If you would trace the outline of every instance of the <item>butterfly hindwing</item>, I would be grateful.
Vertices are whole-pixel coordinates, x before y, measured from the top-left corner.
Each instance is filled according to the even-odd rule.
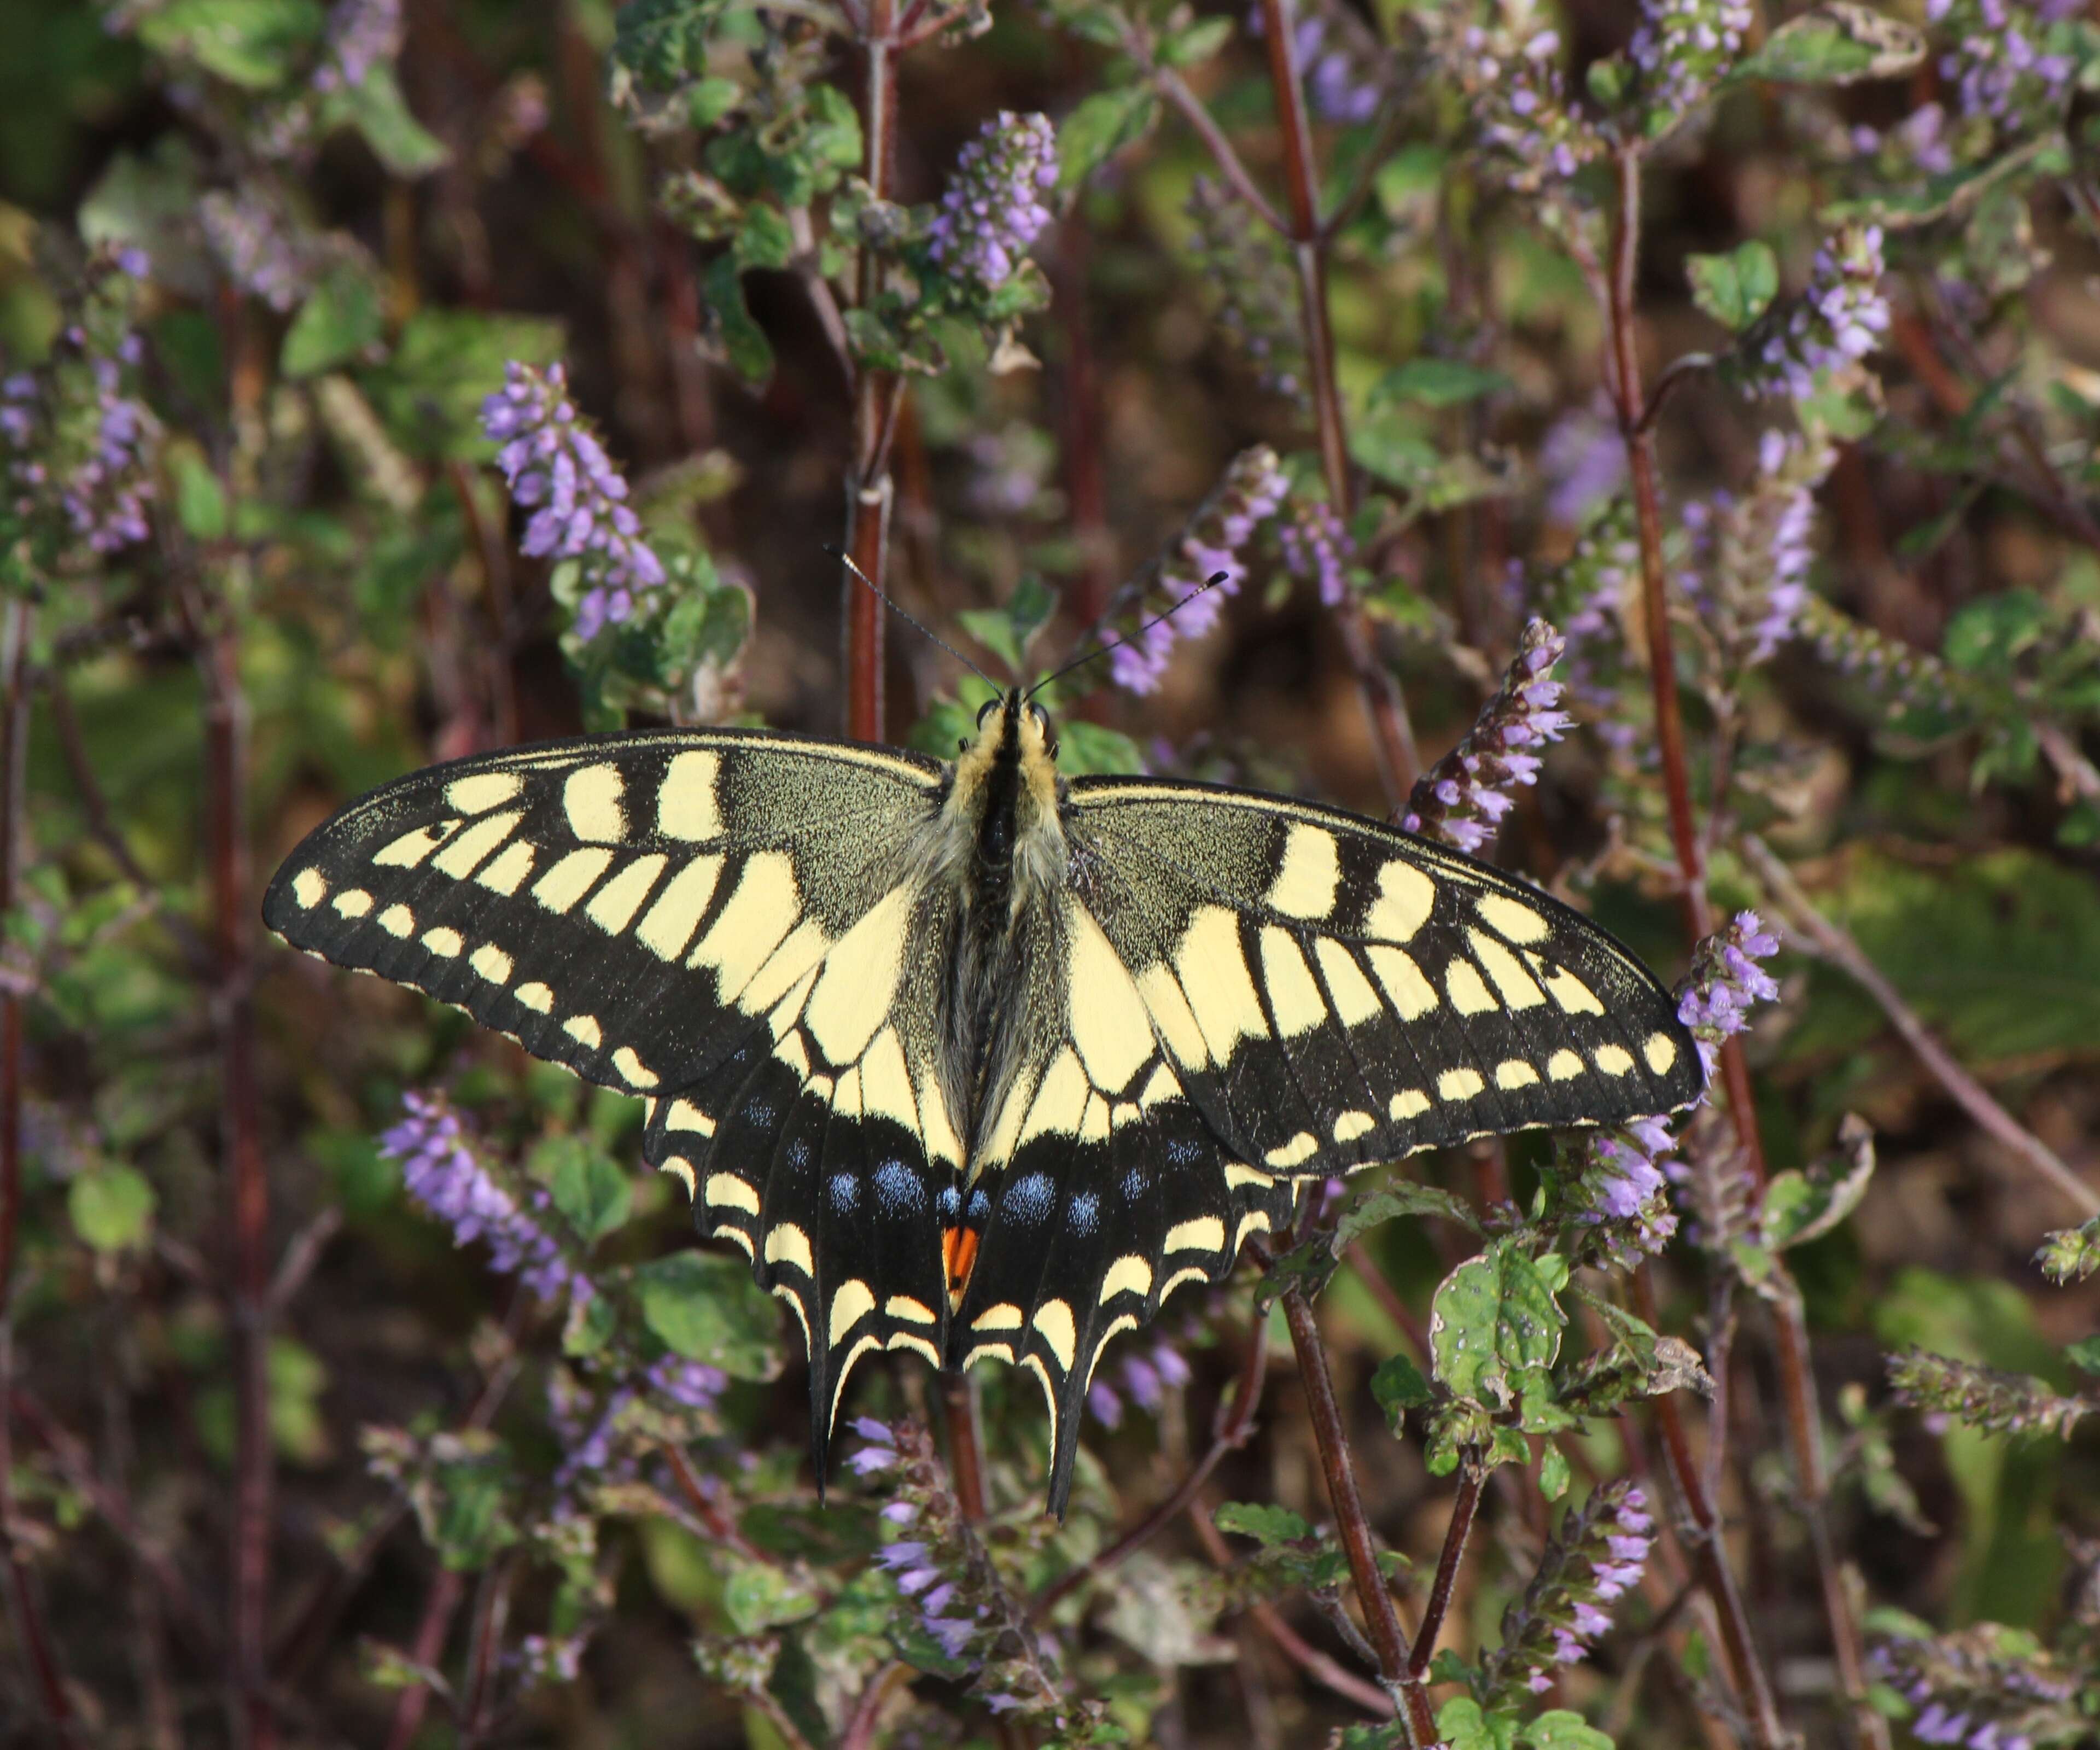
[[[1418,838],[1339,811],[1214,787],[1141,779],[1083,778],[1072,783],[1065,818],[1079,897],[1130,972],[1157,1034],[1190,1098],[1226,1146],[1248,1165],[1281,1175],[1325,1175],[1476,1136],[1542,1126],[1608,1123],[1676,1109],[1696,1096],[1702,1082],[1696,1051],[1665,990],[1599,927],[1520,881]]]

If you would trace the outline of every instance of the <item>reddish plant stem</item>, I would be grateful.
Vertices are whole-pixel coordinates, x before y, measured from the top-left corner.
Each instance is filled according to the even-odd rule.
[[[1608,293],[1612,385],[1634,490],[1642,564],[1643,622],[1672,845],[1683,883],[1682,900],[1688,937],[1694,944],[1714,928],[1693,805],[1670,619],[1657,474],[1638,354],[1635,297],[1640,229],[1640,151],[1627,146],[1617,156],[1619,201],[1614,222]],[[1868,1750],[1887,1750],[1887,1725],[1868,1704],[1864,1641],[1823,1514],[1829,1484],[1811,1348],[1800,1303],[1781,1267],[1781,1295],[1771,1303],[1789,1444],[1796,1473],[1801,1513],[1807,1523],[1851,1730]],[[1761,1188],[1767,1174],[1746,1058],[1738,1038],[1723,1046],[1720,1066],[1727,1109],[1747,1177]],[[1658,1404],[1679,1426],[1666,1442],[1681,1490],[1705,1499],[1703,1482],[1679,1470],[1679,1458],[1690,1457],[1673,1399]],[[1739,1639],[1749,1664],[1736,1673],[1747,1695],[1760,1686],[1769,1703],[1769,1686],[1745,1623]],[[1709,1589],[1723,1582],[1734,1598],[1734,1580],[1714,1538]],[[1717,1589],[1714,1599],[1727,1628],[1729,1608]],[[1652,1301],[1653,1286],[1643,1272],[1641,1280]],[[1727,1402],[1727,1381],[1722,1380],[1718,1401]]]
[[[1344,1422],[1334,1391],[1321,1335],[1309,1303],[1299,1288],[1292,1287],[1281,1297],[1304,1385],[1313,1429],[1337,1527],[1383,1683],[1396,1697],[1407,1696],[1411,1727],[1421,1743],[1435,1742],[1434,1728],[1418,1686],[1408,1691],[1410,1656],[1392,1601],[1379,1567],[1375,1545],[1354,1476]],[[1429,1736],[1420,1735],[1426,1723]]]
[[[26,1666],[42,1726],[55,1741],[69,1746],[78,1741],[73,1711],[33,1576],[15,1553],[14,1533],[11,1375],[14,1365],[12,1295],[22,1198],[22,1122],[24,1060],[23,997],[11,985],[0,988],[0,1558],[5,1558],[7,1620]],[[33,609],[26,598],[9,600],[0,654],[7,674],[4,712],[0,712],[0,917],[12,912],[24,853],[26,762],[31,685],[29,656]]]
[[[1460,1563],[1479,1505],[1484,1473],[1470,1453],[1462,1462],[1458,1493],[1454,1497],[1428,1603],[1417,1633],[1409,1662],[1408,1674],[1410,1686],[1419,1688],[1432,1662],[1444,1620],[1449,1611]]]
[[[434,1670],[441,1655],[449,1625],[465,1592],[463,1575],[449,1568],[441,1570],[432,1585],[408,1655],[416,1665]],[[409,1750],[419,1732],[430,1694],[427,1683],[417,1682],[404,1690],[398,1700],[386,1740],[386,1750]]]
[[[698,1523],[710,1538],[749,1559],[758,1561],[767,1559],[743,1535],[708,1492],[682,1445],[667,1441],[662,1448],[680,1493]]]
[[[205,686],[206,836],[222,1065],[222,1129],[236,1403],[236,1477],[231,1558],[232,1676],[244,1741],[256,1748],[275,1742],[275,1719],[266,1697],[274,1456],[271,1435],[268,1364],[271,1334],[268,1188],[260,1133],[249,936],[253,910],[246,818],[248,708],[238,671],[236,638],[229,627],[208,626],[205,614],[192,605],[188,615]]]
[[[893,493],[887,455],[898,388],[885,374],[862,365],[855,374],[854,410],[854,464],[848,482],[847,549],[864,576],[880,589],[885,580],[889,518]],[[883,738],[885,628],[881,600],[850,574],[843,581],[846,734],[857,740],[879,741]],[[867,0],[862,47],[867,66],[862,112],[865,180],[874,200],[889,199],[894,158],[894,0]],[[882,256],[876,245],[863,243],[857,265],[856,301],[862,310],[871,306],[881,289]]]
[[[911,1678],[911,1668],[900,1661],[893,1661],[880,1668],[863,1688],[839,1741],[838,1750],[870,1750],[884,1704],[895,1686]]]
[[[968,1374],[942,1374],[940,1379],[948,1439],[948,1462],[960,1513],[965,1524],[980,1524],[987,1516],[975,1386]]]
[[[1066,1572],[1039,1594],[1030,1607],[1030,1620],[1039,1620],[1080,1584],[1118,1565],[1190,1506],[1224,1456],[1244,1444],[1252,1430],[1266,1373],[1268,1320],[1256,1317],[1250,1333],[1232,1397],[1220,1402],[1214,1422],[1212,1441],[1172,1491],[1105,1549]]]

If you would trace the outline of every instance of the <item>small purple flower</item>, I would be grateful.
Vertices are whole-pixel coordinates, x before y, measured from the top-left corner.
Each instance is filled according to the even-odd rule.
[[[1640,19],[1629,48],[1629,57],[1641,73],[1647,111],[1645,130],[1652,139],[1686,117],[1733,64],[1754,20],[1754,10],[1744,0],[1643,0]]]
[[[457,1246],[482,1241],[488,1249],[491,1267],[502,1274],[516,1276],[540,1299],[552,1303],[572,1292],[590,1293],[587,1281],[568,1263],[554,1237],[492,1176],[469,1146],[460,1117],[441,1100],[412,1091],[404,1095],[404,1117],[380,1138],[381,1153],[401,1164],[404,1187],[418,1202],[452,1229]]]
[[[1963,115],[1986,119],[1995,134],[2030,134],[2060,124],[2075,86],[2077,68],[2070,24],[2084,9],[2080,0],[2043,0],[2040,4],[2015,5],[2006,0],[1928,0],[1927,16],[1953,43],[1940,61],[1940,75],[1957,90],[1958,108]]]
[[[311,77],[314,89],[324,92],[362,86],[376,65],[396,61],[401,51],[404,33],[401,0],[336,0],[328,18],[324,60]]]
[[[1339,516],[1326,501],[1293,498],[1277,520],[1277,536],[1286,568],[1295,577],[1315,580],[1323,604],[1339,606],[1349,595],[1348,568],[1357,551],[1355,542]]]
[[[577,561],[585,587],[577,602],[574,625],[578,637],[589,641],[606,624],[624,622],[633,611],[636,596],[664,582],[663,564],[641,536],[639,520],[626,502],[629,487],[567,396],[565,371],[559,363],[545,368],[514,361],[507,366],[505,387],[488,397],[482,409],[484,434],[501,446],[496,459],[516,504],[532,512],[519,546],[527,555]]]
[[[1428,24],[1447,37],[1443,59],[1467,99],[1492,171],[1515,192],[1536,193],[1553,182],[1565,183],[1607,148],[1599,131],[1569,108],[1560,66],[1561,40],[1558,31],[1548,28],[1520,34],[1523,27],[1503,24],[1493,28]]]
[[[978,137],[964,147],[929,231],[931,256],[949,271],[973,280],[984,292],[995,291],[1009,280],[1019,262],[1053,216],[1043,197],[1056,186],[1058,171],[1055,131],[1046,116],[1002,111],[986,124]]]
[[[323,251],[315,239],[298,228],[277,202],[252,189],[238,194],[216,190],[205,193],[198,202],[197,216],[206,242],[231,284],[281,314],[291,311],[311,289]]]
[[[1171,607],[1171,615],[1127,634],[1110,655],[1111,673],[1117,684],[1139,694],[1156,689],[1176,637],[1198,637],[1216,624],[1222,594],[1236,593],[1246,570],[1240,555],[1259,527],[1277,514],[1289,487],[1275,453],[1264,444],[1243,452],[1230,464],[1219,485],[1189,522],[1158,567],[1158,593],[1166,598],[1154,607],[1150,592],[1139,603],[1149,618]],[[1207,588],[1207,579],[1222,571],[1225,575],[1217,585]]]
[[[1539,447],[1538,469],[1547,484],[1545,509],[1550,519],[1570,529],[1581,527],[1591,512],[1622,491],[1628,474],[1625,439],[1608,407],[1599,404],[1578,408],[1563,415],[1546,432]]]
[[[1526,624],[1502,688],[1482,710],[1472,729],[1461,742],[1418,779],[1400,824],[1408,831],[1440,839],[1469,853],[1481,850],[1515,804],[1509,791],[1515,787],[1535,785],[1542,766],[1537,750],[1560,739],[1573,721],[1559,707],[1563,688],[1549,674],[1564,651],[1566,641],[1546,621],[1535,619]]]
[[[1785,395],[1800,400],[1815,394],[1823,375],[1848,372],[1877,349],[1890,323],[1889,305],[1880,287],[1884,271],[1882,231],[1876,225],[1846,224],[1817,249],[1807,284],[1800,298],[1767,319],[1745,341],[1744,352],[1732,368],[1745,395]]]
[[[1739,912],[1724,930],[1705,939],[1694,950],[1692,975],[1680,996],[1678,1017],[1694,1034],[1710,1080],[1718,1061],[1719,1047],[1727,1039],[1748,1030],[1749,1012],[1756,1003],[1776,1000],[1780,994],[1777,984],[1759,963],[1778,952],[1780,943],[1754,910]]]

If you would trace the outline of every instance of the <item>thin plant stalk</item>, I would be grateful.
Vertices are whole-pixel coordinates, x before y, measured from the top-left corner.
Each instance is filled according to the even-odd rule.
[[[1635,289],[1640,239],[1640,151],[1626,145],[1617,155],[1618,199],[1608,284],[1611,375],[1635,505],[1648,666],[1672,845],[1683,886],[1681,897],[1688,940],[1694,943],[1712,932],[1713,919],[1692,798],[1669,610],[1657,466],[1637,347]],[[1849,1725],[1856,1741],[1870,1750],[1888,1750],[1887,1725],[1868,1703],[1864,1639],[1823,1514],[1829,1485],[1811,1349],[1800,1303],[1789,1281],[1772,1306],[1782,1400],[1802,1515],[1807,1522]],[[1763,1743],[1781,1741],[1769,1682],[1745,1622],[1730,1620],[1743,1606],[1717,1536],[1709,1533],[1701,1558],[1742,1690],[1753,1701],[1754,1725]],[[1723,1047],[1720,1067],[1730,1118],[1748,1175],[1758,1188],[1765,1182],[1764,1156],[1740,1038],[1731,1038]],[[1658,1400],[1673,1474],[1688,1503],[1705,1497],[1674,1399]],[[1644,1267],[1636,1281],[1652,1303],[1652,1280]]]

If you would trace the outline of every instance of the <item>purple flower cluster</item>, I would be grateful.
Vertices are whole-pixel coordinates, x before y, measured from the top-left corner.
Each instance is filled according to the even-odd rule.
[[[1525,626],[1502,687],[1482,710],[1467,736],[1416,781],[1401,824],[1405,830],[1439,838],[1469,853],[1480,851],[1514,806],[1513,787],[1535,785],[1542,762],[1537,750],[1560,739],[1573,721],[1559,707],[1563,687],[1548,675],[1565,650],[1565,640],[1546,621],[1534,619]]]
[[[1277,522],[1277,536],[1286,569],[1295,578],[1316,580],[1321,602],[1330,607],[1341,605],[1349,594],[1348,567],[1357,552],[1356,543],[1340,518],[1325,499],[1312,500],[1294,497]]]
[[[1948,112],[1937,102],[1925,104],[1890,129],[1882,131],[1862,124],[1853,126],[1849,135],[1851,148],[1863,157],[1873,157],[1886,152],[1894,161],[1890,168],[1911,169],[1931,175],[1946,174],[1954,170],[1957,162],[1949,135]]]
[[[1001,112],[986,125],[978,137],[964,147],[930,228],[930,252],[935,262],[990,292],[1004,285],[1052,215],[1043,198],[1057,182],[1058,167],[1055,131],[1046,116]]]
[[[849,1455],[848,1463],[858,1476],[898,1472],[904,1488],[880,1511],[886,1527],[902,1534],[876,1553],[876,1562],[893,1576],[901,1594],[912,1603],[920,1626],[951,1660],[964,1660],[985,1631],[983,1607],[967,1596],[962,1582],[969,1567],[966,1535],[948,1496],[917,1486],[931,1453],[911,1450],[889,1426],[873,1417],[858,1417],[849,1424],[865,1444]]]
[[[1593,511],[1623,490],[1628,475],[1626,443],[1614,414],[1601,399],[1595,404],[1571,410],[1555,421],[1541,440],[1537,465],[1547,486],[1544,509],[1551,520],[1568,528],[1579,528]]]
[[[1652,139],[1684,118],[1725,74],[1741,52],[1745,36],[1754,20],[1754,9],[1744,0],[1643,0],[1640,19],[1629,47],[1629,56],[1643,77],[1646,133]]]
[[[1780,994],[1776,982],[1759,963],[1777,953],[1780,943],[1754,910],[1738,912],[1724,929],[1701,941],[1693,951],[1691,975],[1679,998],[1679,1018],[1694,1034],[1710,1080],[1718,1061],[1719,1047],[1727,1039],[1748,1030],[1749,1013],[1756,1002],[1776,1000]]]
[[[1669,1201],[1667,1184],[1682,1175],[1682,1163],[1675,1157],[1676,1141],[1666,1119],[1651,1117],[1635,1120],[1618,1130],[1591,1133],[1584,1138],[1574,1157],[1576,1221],[1612,1260],[1628,1265],[1661,1250],[1677,1231],[1678,1219]]]
[[[1965,1750],[2034,1750],[2040,1745],[2068,1745],[2089,1741],[2091,1718],[2080,1709],[2080,1678],[2022,1632],[1987,1622],[1948,1635],[1877,1641],[1868,1652],[1868,1673],[1916,1709],[1907,1726],[1921,1743],[1964,1746]]]
[[[1833,462],[1834,453],[1826,443],[1796,439],[1774,428],[1760,439],[1758,478],[1752,490],[1739,498],[1724,491],[1683,505],[1681,516],[1690,536],[1696,568],[1681,580],[1738,668],[1761,664],[1796,635],[1808,603],[1816,489]]]
[[[1377,77],[1365,67],[1344,31],[1329,41],[1332,21],[1318,15],[1299,17],[1291,34],[1312,111],[1324,120],[1342,125],[1367,123],[1377,114],[1382,95]],[[1266,34],[1266,13],[1258,0],[1246,14],[1249,33],[1258,39]]]
[[[1597,738],[1621,757],[1635,753],[1642,735],[1638,722],[1622,701],[1620,688],[1626,670],[1626,645],[1622,627],[1639,579],[1640,561],[1630,500],[1620,496],[1582,533],[1573,550],[1558,567],[1547,597],[1564,633],[1568,653],[1564,671],[1568,696],[1579,703]]]
[[[1821,374],[1846,372],[1877,349],[1890,321],[1889,305],[1880,287],[1884,271],[1882,231],[1877,226],[1848,223],[1818,248],[1805,293],[1785,311],[1762,324],[1746,345],[1746,354],[1735,368],[1745,394],[1786,395],[1801,400],[1815,393]]]
[[[452,1228],[455,1244],[462,1247],[479,1239],[488,1249],[491,1267],[502,1274],[516,1276],[538,1298],[552,1304],[567,1295],[588,1299],[594,1292],[588,1279],[570,1264],[554,1236],[490,1172],[470,1147],[459,1116],[442,1099],[411,1091],[404,1095],[404,1117],[380,1137],[381,1153],[401,1163],[404,1187],[419,1203]]]
[[[127,249],[103,253],[91,267],[89,293],[78,317],[62,329],[51,360],[42,370],[13,372],[0,381],[0,454],[15,514],[28,518],[53,511],[68,534],[96,556],[107,556],[148,538],[148,507],[157,494],[153,468],[163,428],[147,403],[129,392],[129,377],[143,357],[141,341],[130,325],[130,306],[151,267],[143,250]]]
[[[1986,117],[1996,131],[2025,133],[2060,124],[2078,72],[2069,41],[2055,42],[2056,29],[2085,11],[2084,0],[2040,0],[2030,5],[2014,0],[1928,0],[1927,17],[1955,42],[1939,63],[1942,77],[1957,90],[1959,108],[1965,116]]]
[[[324,60],[311,78],[315,89],[324,92],[362,86],[376,64],[396,61],[401,51],[404,33],[401,0],[336,0],[328,18]]]
[[[484,401],[482,418],[486,437],[502,446],[496,458],[515,503],[532,511],[520,546],[524,553],[578,562],[585,587],[575,611],[577,636],[589,641],[607,623],[622,623],[633,613],[637,593],[661,585],[666,575],[657,555],[641,537],[639,520],[626,502],[629,487],[568,397],[562,365],[540,368],[514,361],[507,365],[505,386]]]
[[[1482,143],[1495,156],[1498,173],[1508,187],[1520,192],[1536,192],[1553,179],[1565,183],[1606,149],[1603,137],[1568,107],[1559,60],[1562,46],[1559,32],[1548,28],[1519,38],[1505,28],[1493,31],[1475,25],[1459,33],[1445,64],[1454,72],[1476,121]]]
[[[207,244],[231,284],[280,313],[289,312],[302,301],[312,285],[318,262],[313,240],[298,233],[279,206],[251,191],[236,194],[215,190],[205,194],[198,203],[198,218]]]
[[[1215,625],[1221,611],[1221,595],[1236,593],[1246,570],[1240,554],[1258,528],[1277,514],[1288,494],[1288,481],[1273,451],[1264,444],[1242,452],[1229,466],[1220,483],[1185,527],[1159,566],[1157,582],[1166,599],[1150,607],[1150,591],[1140,599],[1140,608],[1154,614],[1174,606],[1171,615],[1134,633],[1110,652],[1110,664],[1114,681],[1133,693],[1149,694],[1157,687],[1176,639],[1200,637]],[[1204,588],[1208,579],[1223,571],[1225,579],[1213,588]]]
[[[1487,1657],[1490,1684],[1520,1680],[1534,1694],[1551,1687],[1553,1668],[1578,1662],[1612,1625],[1608,1607],[1638,1585],[1652,1548],[1656,1527],[1641,1487],[1621,1480],[1602,1486],[1564,1520],[1558,1536],[1550,1541],[1523,1596],[1507,1608],[1502,1620],[1502,1645]]]
[[[1166,1400],[1167,1391],[1185,1386],[1191,1377],[1189,1369],[1170,1338],[1161,1338],[1144,1351],[1126,1354],[1117,1364],[1114,1385],[1098,1376],[1089,1387],[1087,1401],[1091,1414],[1111,1430],[1121,1426],[1126,1398],[1149,1413],[1156,1414]]]

